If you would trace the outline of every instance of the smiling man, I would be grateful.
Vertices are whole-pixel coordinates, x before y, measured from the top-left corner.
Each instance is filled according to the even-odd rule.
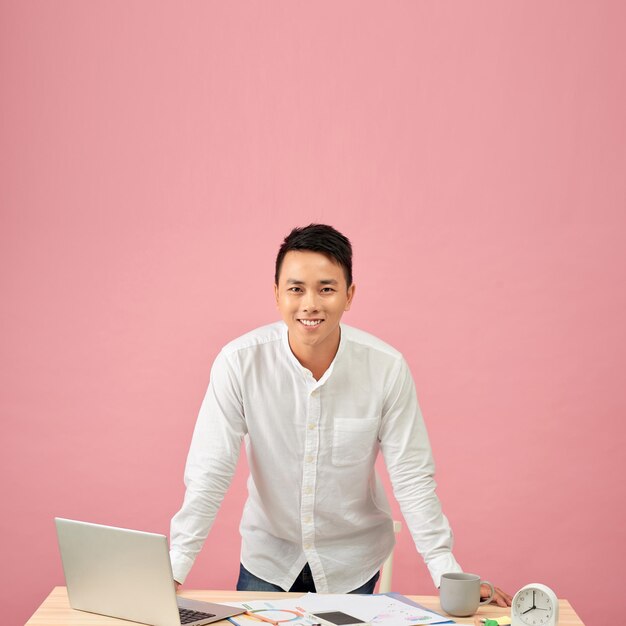
[[[443,573],[462,571],[452,553],[452,534],[435,492],[434,469],[430,446],[408,367],[400,352],[369,334],[341,324],[342,314],[351,307],[355,292],[352,276],[352,249],[348,239],[330,226],[315,224],[293,230],[283,241],[276,260],[274,295],[283,321],[255,330],[224,346],[213,365],[209,387],[199,414],[185,470],[186,495],[183,505],[171,522],[171,560],[175,580],[182,584],[203,544],[234,473],[243,439],[249,463],[248,497],[241,522],[242,547],[238,589],[339,593],[372,593],[382,564],[393,548],[394,535],[388,502],[373,465],[380,450],[383,455],[396,497],[417,548],[425,560],[436,587]],[[510,596],[498,589],[496,601],[503,606],[510,604]]]

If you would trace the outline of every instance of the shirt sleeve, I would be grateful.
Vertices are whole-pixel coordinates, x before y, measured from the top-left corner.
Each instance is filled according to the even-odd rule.
[[[417,399],[413,380],[405,360],[401,358],[385,397],[380,434],[381,448],[390,477],[394,493],[417,549],[428,567],[435,586],[439,587],[442,573],[463,571],[452,554],[453,534],[448,521],[442,511],[440,502],[435,492],[436,486],[434,478],[435,468],[427,432]]]
[[[221,503],[234,475],[246,429],[239,375],[236,364],[222,352],[214,362],[211,372],[210,383],[199,412],[187,459],[184,477],[186,490],[182,507],[171,520],[170,545],[170,557],[174,579],[180,583],[184,582],[209,532]]]

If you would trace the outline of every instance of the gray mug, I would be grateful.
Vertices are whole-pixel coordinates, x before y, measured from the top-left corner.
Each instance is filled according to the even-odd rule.
[[[495,593],[493,585],[489,582],[481,579],[479,575],[462,573],[446,573],[441,576],[440,591],[440,600],[441,608],[448,614],[459,617],[465,617],[473,615],[476,611],[479,605],[488,603],[492,600]],[[480,590],[481,584],[487,584],[491,589],[491,593],[489,597],[481,601],[480,594]]]

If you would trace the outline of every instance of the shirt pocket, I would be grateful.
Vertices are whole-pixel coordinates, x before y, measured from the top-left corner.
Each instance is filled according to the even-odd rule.
[[[348,466],[363,462],[370,457],[375,445],[379,427],[379,418],[335,418],[333,428],[332,461],[334,466]]]

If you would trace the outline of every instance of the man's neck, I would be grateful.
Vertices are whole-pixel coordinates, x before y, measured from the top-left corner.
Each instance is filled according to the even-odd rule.
[[[338,350],[340,339],[339,335],[336,340],[328,343],[330,345],[318,345],[314,346],[300,345],[292,345],[291,340],[289,343],[292,352],[301,365],[310,371],[315,379],[319,381],[331,364]]]

